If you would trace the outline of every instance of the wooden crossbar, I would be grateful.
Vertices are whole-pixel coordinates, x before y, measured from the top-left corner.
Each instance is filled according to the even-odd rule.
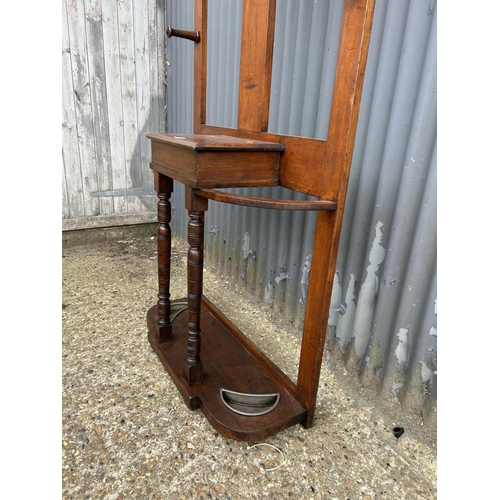
[[[227,203],[257,208],[281,210],[322,211],[331,211],[336,210],[337,205],[335,201],[321,200],[287,200],[268,198],[256,197],[245,195],[224,192],[213,189],[201,189],[196,191],[196,195],[219,202]]]

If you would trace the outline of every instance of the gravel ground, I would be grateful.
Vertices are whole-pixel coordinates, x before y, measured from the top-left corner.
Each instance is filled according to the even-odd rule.
[[[156,239],[144,237],[73,246],[63,246],[62,447],[62,499],[183,499],[320,498],[344,500],[371,498],[390,500],[437,499],[436,445],[408,427],[399,439],[394,436],[394,425],[401,424],[383,418],[373,405],[358,400],[342,388],[327,363],[323,365],[314,427],[307,430],[298,425],[258,443],[233,442],[214,431],[200,411],[189,411],[147,340],[146,312],[157,300]],[[206,266],[204,284],[205,294],[293,379],[296,375],[300,345],[297,335],[279,325],[264,307],[257,304],[230,278],[221,276]],[[174,239],[171,288],[172,298],[186,296],[184,245]]]

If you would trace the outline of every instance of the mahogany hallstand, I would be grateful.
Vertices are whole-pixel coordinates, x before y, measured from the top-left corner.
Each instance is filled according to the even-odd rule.
[[[342,217],[357,120],[373,12],[374,0],[345,0],[328,139],[320,140],[267,133],[276,0],[261,0],[257,9],[251,0],[243,1],[238,122],[236,130],[206,125],[207,5],[206,0],[195,0],[195,32],[167,29],[167,35],[190,39],[195,45],[194,135],[150,134],[154,182],[158,197],[158,303],[147,312],[149,342],[168,372],[190,410],[201,409],[212,426],[225,437],[245,441],[258,441],[299,423],[308,429],[313,422]],[[276,210],[313,210],[318,212],[297,382],[296,384],[203,295],[204,219],[209,199],[219,202]],[[187,297],[170,300],[171,239],[171,198],[174,180],[184,185],[188,224]],[[281,186],[318,198],[301,201],[260,198],[225,192],[217,188],[241,188]]]

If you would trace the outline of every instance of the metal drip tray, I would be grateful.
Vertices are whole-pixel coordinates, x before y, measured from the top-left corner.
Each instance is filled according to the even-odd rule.
[[[221,388],[220,391],[220,398],[227,408],[236,413],[247,416],[259,416],[271,412],[278,405],[280,398],[280,393],[264,394],[253,394],[236,392]]]
[[[169,318],[171,323],[173,323],[173,322],[177,316],[178,316],[188,308],[188,303],[186,302],[175,302],[177,303],[172,303],[170,307],[170,314]]]

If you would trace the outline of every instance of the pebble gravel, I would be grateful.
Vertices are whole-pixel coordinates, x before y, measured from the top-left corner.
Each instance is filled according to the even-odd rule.
[[[401,500],[433,500],[437,498],[436,447],[432,443],[422,442],[409,428],[397,439],[391,422],[346,392],[325,363],[322,370],[314,427],[307,430],[297,425],[258,443],[246,443],[227,439],[212,428],[201,412],[188,409],[147,340],[146,311],[157,301],[156,244],[155,236],[129,237],[101,243],[63,246],[62,271],[62,500],[187,499],[250,499],[273,498],[352,500],[366,499]],[[204,292],[292,378],[296,376],[300,343],[299,337],[275,321],[265,308],[251,299],[232,278],[220,275],[208,265],[204,272]],[[186,296],[186,269],[185,244],[173,238],[171,293],[174,298]]]

